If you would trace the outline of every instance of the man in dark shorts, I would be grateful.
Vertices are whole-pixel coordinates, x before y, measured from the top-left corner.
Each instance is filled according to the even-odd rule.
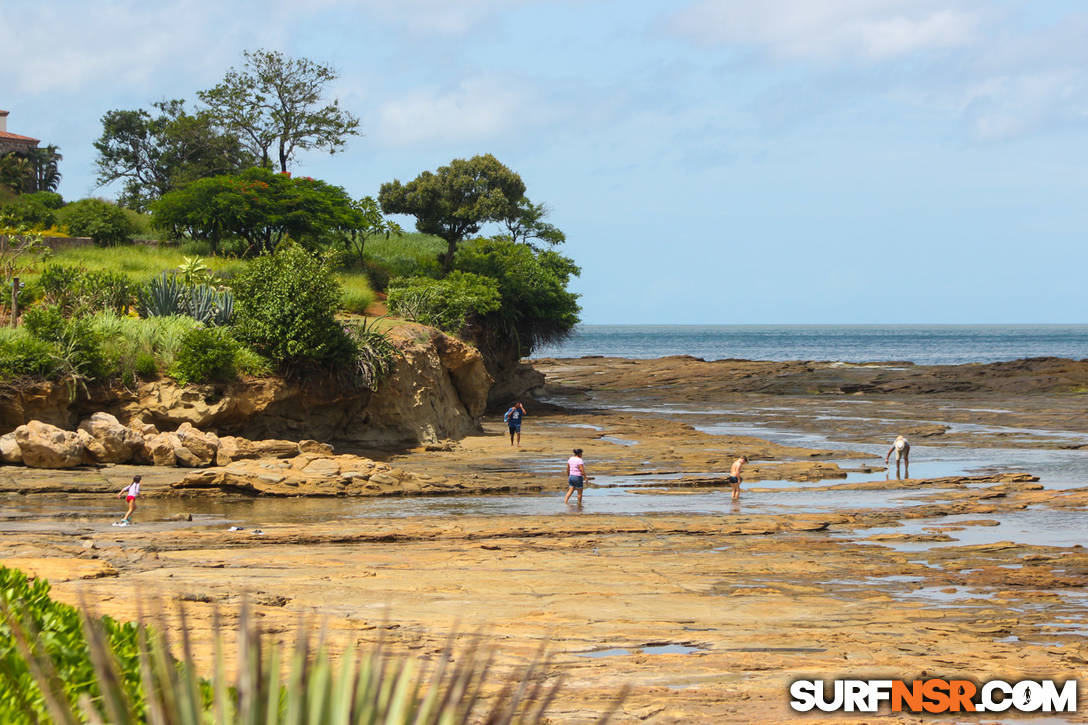
[[[504,420],[508,425],[510,437],[511,445],[514,446],[516,437],[517,446],[520,447],[520,435],[522,418],[526,411],[520,402],[515,402],[511,408],[507,410],[504,416]]]

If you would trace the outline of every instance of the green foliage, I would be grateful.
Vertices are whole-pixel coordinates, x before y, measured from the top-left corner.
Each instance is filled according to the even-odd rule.
[[[98,246],[110,246],[130,243],[138,230],[137,226],[121,207],[100,199],[91,198],[69,203],[57,213],[57,220],[68,227],[70,233],[75,236],[91,237]]]
[[[192,244],[180,245],[154,245],[134,244],[120,247],[101,247],[89,246],[65,248],[58,251],[51,259],[55,262],[82,267],[88,270],[103,270],[124,272],[138,283],[146,283],[166,270],[174,269],[183,263],[185,255],[192,256]],[[228,277],[247,265],[246,261],[221,257],[205,257],[205,263],[217,278]],[[205,249],[199,253],[207,254],[209,250]]]
[[[358,134],[358,119],[340,108],[337,100],[322,106],[325,88],[338,77],[334,69],[303,58],[290,58],[277,51],[257,50],[244,52],[244,69],[229,69],[221,83],[197,95],[209,106],[210,113],[219,123],[242,139],[247,149],[265,167],[271,167],[274,153],[281,172],[286,172],[297,150],[326,150],[331,154],[343,149],[347,137]]]
[[[0,226],[9,228],[25,225],[35,230],[41,230],[56,226],[56,211],[64,204],[60,195],[53,192],[43,191],[23,194],[0,206]]]
[[[239,344],[234,359],[234,366],[239,374],[246,375],[253,377],[265,377],[271,375],[274,371],[272,364],[265,358],[249,348]]]
[[[59,306],[66,315],[87,315],[98,311],[109,310],[121,313],[136,302],[137,285],[124,273],[105,270],[89,270],[78,267],[54,263],[46,266],[41,273],[38,282],[47,303]]]
[[[192,286],[200,284],[207,284],[211,278],[211,273],[203,258],[199,257],[188,257],[187,255],[177,269],[183,284],[187,286]]]
[[[24,627],[15,626],[10,642],[12,668],[2,681],[14,695],[12,713],[19,714],[21,692],[50,693],[36,701],[44,720],[70,725],[84,721],[120,723],[148,722],[152,725],[204,725],[208,723],[264,723],[268,725],[460,725],[468,723],[508,725],[546,722],[546,712],[564,683],[562,678],[549,678],[543,651],[528,665],[499,678],[492,667],[494,655],[476,642],[455,652],[450,645],[430,667],[418,659],[388,654],[380,644],[368,651],[350,647],[335,661],[322,634],[316,640],[311,627],[299,627],[291,649],[266,634],[244,598],[238,617],[237,677],[229,682],[223,665],[224,639],[218,615],[212,618],[212,643],[216,658],[212,680],[201,679],[192,655],[184,608],[178,607],[178,621],[183,633],[180,662],[173,654],[168,638],[158,629],[93,619],[84,611],[74,619],[65,607],[63,624],[76,646],[59,654],[45,643],[34,641]],[[47,589],[33,599],[38,608],[63,607],[48,600]],[[625,697],[622,691],[598,723],[606,723]]]
[[[332,270],[336,260],[329,256],[318,258],[297,245],[291,244],[257,258],[234,280],[235,308],[235,329],[239,339],[270,360],[286,373],[299,373],[313,369],[338,369],[348,365],[355,357],[354,345],[334,316],[338,308],[342,292]]]
[[[225,329],[214,327],[195,327],[182,338],[172,373],[182,384],[189,382],[197,383],[228,380],[236,376],[235,360],[238,350],[238,344]]]
[[[158,317],[142,319],[106,313],[101,313],[88,319],[102,342],[102,352],[111,376],[127,381],[143,378],[153,378],[161,371],[171,370],[185,335],[197,325],[196,321],[186,316]]]
[[[383,212],[406,214],[417,217],[417,231],[437,236],[446,241],[448,247],[440,260],[445,271],[452,270],[457,247],[466,237],[479,231],[482,224],[489,222],[500,222],[515,216],[526,189],[521,177],[497,160],[494,156],[487,154],[467,159],[455,159],[435,172],[426,171],[404,185],[398,180],[382,184],[379,197]]]
[[[343,291],[341,303],[341,309],[358,314],[364,314],[369,306],[373,303],[376,298],[366,275],[358,274],[346,274],[342,273],[336,276]]]
[[[403,233],[399,225],[383,217],[378,202],[370,196],[351,202],[351,214],[346,215],[342,237],[346,253],[356,266],[364,266],[366,262],[366,244],[373,239],[383,238],[387,239],[392,235],[399,235]]]
[[[349,232],[360,221],[350,197],[342,188],[309,178],[293,178],[261,168],[253,168],[236,175],[218,176],[199,180],[182,189],[166,194],[152,205],[152,225],[174,239],[194,239],[208,242],[214,252],[226,239],[239,238],[246,241],[246,254],[272,250],[288,237],[307,246],[316,247],[336,234]]]
[[[552,251],[540,251],[507,239],[495,238],[473,240],[464,244],[457,254],[456,269],[496,279],[502,300],[501,307],[488,315],[481,331],[483,348],[491,351],[510,339],[515,342],[517,356],[528,356],[537,345],[559,341],[570,332],[578,321],[577,295],[566,289],[570,279],[581,272],[571,259]]]
[[[199,178],[238,172],[255,164],[257,159],[244,150],[237,136],[224,130],[209,112],[187,113],[182,100],[154,102],[152,113],[145,110],[111,110],[102,117],[103,133],[94,145],[97,151],[98,184],[103,185],[120,180],[124,182],[121,204],[142,211],[154,200]]]
[[[441,280],[419,277],[392,280],[387,297],[390,312],[456,334],[461,334],[470,318],[480,318],[499,309],[501,302],[499,284],[495,279],[476,274],[454,271]]]
[[[373,320],[353,321],[344,326],[353,341],[357,350],[354,372],[358,383],[372,390],[376,390],[381,381],[394,369],[396,359],[400,354],[385,332],[378,328],[379,317]]]
[[[183,314],[182,297],[182,286],[175,275],[163,271],[159,276],[155,277],[141,290],[140,299],[141,315],[145,317],[159,317]]]
[[[60,370],[56,357],[54,345],[31,334],[24,328],[6,328],[0,328],[0,380],[13,380],[26,378],[35,379],[50,379]]]
[[[446,243],[437,237],[416,233],[375,237],[367,244],[363,267],[374,289],[385,291],[391,278],[421,276],[437,278],[442,276],[443,272],[438,258],[446,248]]]
[[[65,316],[61,308],[57,305],[47,305],[30,308],[23,314],[23,326],[27,333],[42,340],[47,340],[51,341],[59,339],[63,332],[66,322]]]
[[[81,694],[101,702],[102,692],[84,633],[82,617],[77,609],[50,599],[50,585],[43,579],[31,581],[19,570],[0,567],[0,717],[0,722],[54,722],[41,688],[43,684],[70,711],[76,711],[78,698]],[[140,692],[139,659],[136,625],[121,624],[106,616],[95,624],[102,636],[99,644],[108,649],[117,665],[118,676],[106,686],[114,688],[131,702],[139,702]],[[35,665],[47,660],[48,670],[56,676],[49,682],[42,682],[28,665],[28,653]],[[142,704],[133,708],[133,714],[139,718],[144,714]]]

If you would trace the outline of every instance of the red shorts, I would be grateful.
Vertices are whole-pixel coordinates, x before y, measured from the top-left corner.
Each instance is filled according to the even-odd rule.
[[[130,502],[134,501],[136,497],[131,495],[127,495],[129,496],[126,496],[126,502]]]

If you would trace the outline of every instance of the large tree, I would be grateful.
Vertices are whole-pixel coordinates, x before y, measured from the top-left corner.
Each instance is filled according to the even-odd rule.
[[[198,180],[181,189],[168,193],[152,205],[152,225],[174,238],[189,238],[208,241],[215,250],[226,239],[241,239],[246,242],[246,255],[272,250],[288,237],[309,246],[315,246],[330,241],[337,235],[351,232],[354,224],[364,224],[365,220],[356,214],[353,201],[343,188],[310,178],[295,178],[259,167],[248,169],[240,174],[219,176]]]
[[[153,113],[146,110],[111,110],[102,117],[103,133],[94,145],[98,152],[98,183],[103,185],[118,180],[125,181],[120,203],[143,211],[155,200],[200,178],[237,172],[256,164],[256,157],[247,152],[236,135],[222,128],[211,113],[205,110],[190,114],[185,109],[183,100],[171,100],[153,103]]]
[[[266,166],[271,166],[273,150],[281,172],[286,172],[297,150],[328,150],[331,154],[343,149],[348,136],[358,135],[358,119],[340,108],[338,98],[322,106],[325,87],[338,77],[333,69],[305,58],[290,58],[277,51],[245,51],[243,70],[230,69],[220,84],[197,94],[219,121],[243,139],[248,149]]]
[[[440,237],[447,242],[447,250],[439,258],[446,273],[452,269],[458,245],[469,235],[476,234],[484,223],[501,222],[516,217],[525,193],[525,185],[519,175],[500,162],[491,153],[467,159],[456,159],[432,172],[426,170],[413,180],[403,184],[398,180],[382,184],[378,198],[385,213],[406,214],[416,217],[418,231]]]

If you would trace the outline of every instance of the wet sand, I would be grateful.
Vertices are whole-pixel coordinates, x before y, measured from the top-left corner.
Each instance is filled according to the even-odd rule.
[[[796,719],[786,703],[788,682],[804,676],[950,676],[981,679],[1088,677],[1088,551],[1078,545],[1088,527],[1083,397],[1049,391],[914,392],[849,394],[720,390],[720,379],[687,362],[632,364],[598,360],[542,362],[549,379],[546,404],[529,405],[521,449],[511,449],[500,419],[486,422],[486,434],[443,447],[385,456],[398,467],[460,481],[509,484],[509,495],[312,500],[192,496],[169,488],[176,472],[156,472],[134,528],[118,529],[108,525],[119,502],[100,493],[131,473],[119,468],[61,476],[22,476],[7,466],[0,554],[5,563],[50,577],[57,595],[72,602],[84,591],[103,613],[134,618],[136,590],[184,599],[198,640],[206,636],[213,607],[232,610],[247,591],[267,627],[287,636],[302,612],[325,615],[338,646],[384,638],[398,649],[433,658],[452,629],[468,634],[482,626],[506,665],[527,661],[545,639],[554,658],[547,674],[567,681],[551,713],[554,722],[588,722],[625,685],[632,687],[618,719],[633,722],[782,722]],[[574,446],[583,447],[592,481],[581,509],[563,506],[562,462]],[[912,480],[888,480],[881,458],[896,431],[912,428]],[[720,478],[742,451],[754,459],[740,502],[734,506]],[[164,521],[176,513],[192,514],[192,521]],[[21,489],[69,492],[17,494]]]

